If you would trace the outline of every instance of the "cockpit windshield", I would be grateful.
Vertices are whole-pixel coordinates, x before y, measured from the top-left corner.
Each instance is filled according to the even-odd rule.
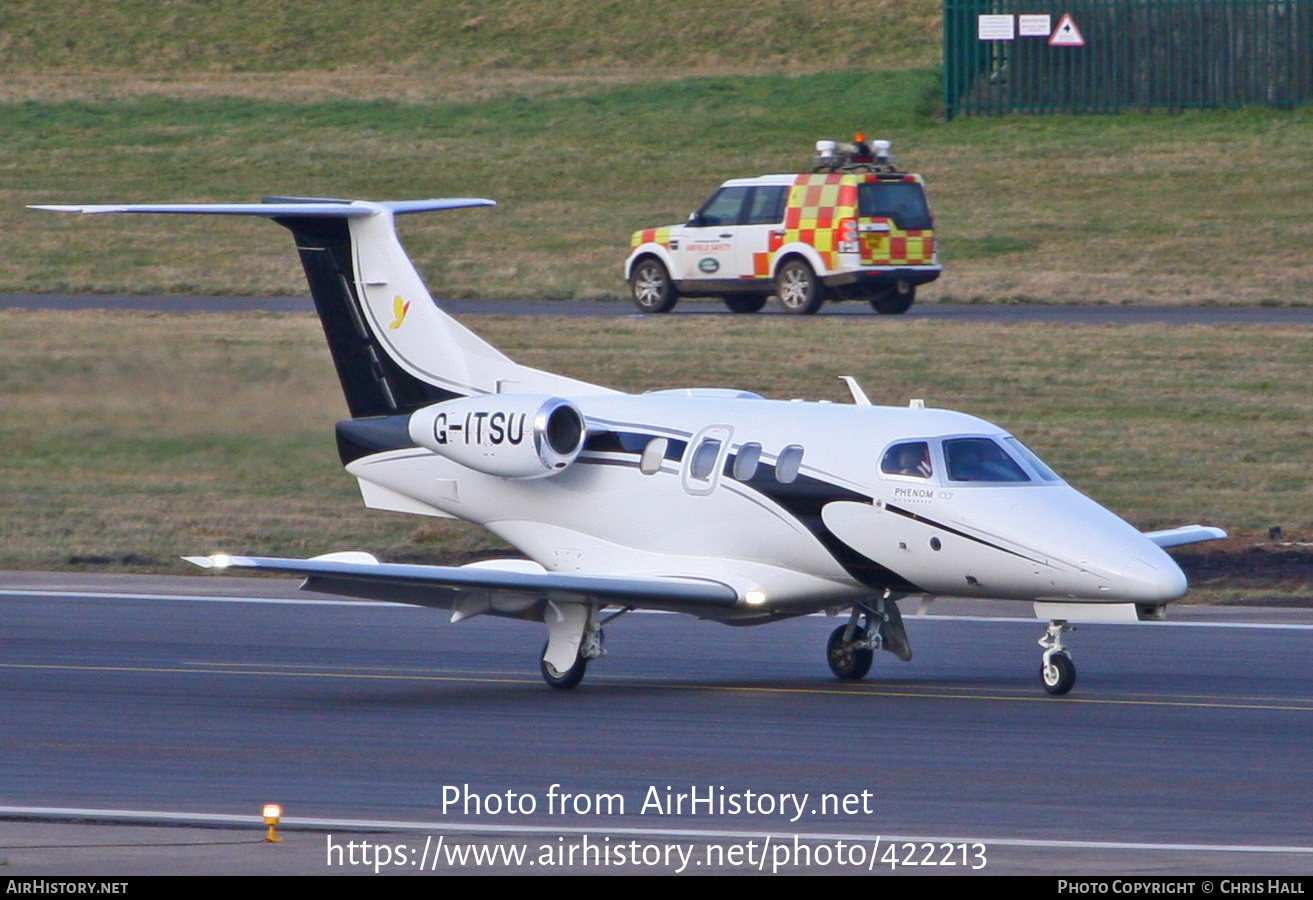
[[[881,462],[881,471],[886,474],[899,475],[923,478],[929,478],[933,473],[928,441],[913,441],[894,445],[887,450]]]
[[[994,440],[982,437],[949,439],[942,442],[949,481],[968,482],[1003,482],[1007,483],[1028,482],[1032,479],[1019,464]]]
[[[969,483],[992,484],[1061,483],[1061,479],[1037,456],[1014,437],[963,436],[938,439],[907,440],[889,446],[881,457],[880,472],[884,475],[962,484]]]
[[[1061,481],[1060,477],[1051,469],[1034,453],[1015,437],[1009,436],[1004,438],[1004,442],[1014,455],[1019,457],[1025,462],[1029,464],[1033,471],[1039,475],[1041,480],[1051,482],[1057,482]]]

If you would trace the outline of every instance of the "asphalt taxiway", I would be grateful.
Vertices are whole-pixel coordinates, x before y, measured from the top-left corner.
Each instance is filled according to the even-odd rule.
[[[1313,306],[1217,306],[1073,304],[918,304],[902,317],[877,316],[865,302],[827,303],[817,315],[858,317],[875,321],[932,320],[1007,323],[1033,322],[1079,324],[1268,325],[1313,326]],[[296,296],[261,297],[194,295],[0,294],[0,309],[31,309],[66,311],[96,309],[165,312],[244,312],[313,313],[311,298]],[[454,314],[551,316],[599,318],[641,317],[629,301],[576,301],[439,299],[440,306]],[[720,301],[682,301],[668,317],[731,315]],[[787,315],[773,302],[760,315]]]
[[[551,847],[684,846],[693,871],[770,871],[783,844],[828,848],[828,865],[792,856],[782,871],[890,872],[889,859],[920,859],[895,873],[1307,873],[1313,866],[1313,671],[1313,612],[1177,606],[1168,622],[1081,627],[1069,640],[1080,673],[1075,690],[1064,699],[1043,695],[1038,680],[1040,625],[1024,605],[940,602],[929,617],[907,617],[915,658],[906,665],[883,653],[869,679],[856,685],[833,681],[822,658],[825,638],[837,621],[817,616],[742,630],[661,613],[627,615],[607,628],[607,654],[575,692],[552,691],[537,676],[542,626],[480,618],[451,626],[441,612],[393,605],[319,600],[283,580],[3,573],[0,582],[0,854],[4,875],[192,873],[373,873],[372,865],[331,865],[333,841],[394,847],[384,871],[674,871],[677,865],[552,864]],[[539,864],[428,859],[433,847],[524,847],[549,856]],[[286,844],[262,845],[258,812],[266,801],[284,804]],[[863,868],[836,859],[839,843],[880,861]],[[750,845],[773,848],[762,869],[748,863]]]

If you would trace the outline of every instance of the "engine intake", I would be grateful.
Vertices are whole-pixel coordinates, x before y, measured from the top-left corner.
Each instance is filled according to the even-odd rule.
[[[409,435],[417,444],[475,471],[510,478],[535,478],[554,474],[565,469],[576,459],[583,447],[586,430],[584,416],[573,403],[562,398],[535,394],[494,394],[448,401],[428,406],[413,413],[409,421]]]

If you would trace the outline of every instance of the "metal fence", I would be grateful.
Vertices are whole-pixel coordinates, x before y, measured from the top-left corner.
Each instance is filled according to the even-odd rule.
[[[1252,105],[1291,106],[1313,100],[1313,0],[944,0],[944,78],[946,115],[994,115],[1008,113],[1105,113],[1137,108],[1182,108]],[[1010,18],[1012,38],[1006,38]]]

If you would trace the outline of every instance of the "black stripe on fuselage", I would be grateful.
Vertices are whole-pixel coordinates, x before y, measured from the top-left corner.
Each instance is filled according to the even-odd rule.
[[[332,217],[274,217],[274,221],[292,231],[315,305],[342,387],[350,414],[354,418],[374,417],[407,414],[430,404],[462,396],[418,379],[400,367],[390,356],[370,329],[357,293],[348,219]]]
[[[930,526],[1001,552],[1016,556],[1031,562],[1040,562],[1029,557],[987,541],[978,537],[935,521],[908,510],[886,503],[884,507],[887,511]]]
[[[752,489],[771,500],[811,533],[840,566],[857,581],[871,588],[923,592],[921,588],[899,574],[862,554],[839,539],[824,523],[821,512],[828,503],[838,501],[873,503],[873,498],[806,475],[800,475],[790,484],[779,483],[774,464],[761,462],[750,480],[735,480],[734,484]],[[644,446],[657,435],[628,432],[604,432],[590,436],[584,451],[640,454]],[[577,462],[587,464],[636,466],[638,462],[581,457]],[[672,440],[665,457],[677,461],[683,456],[684,442]],[[736,454],[729,453],[723,470],[727,476],[732,472]],[[675,443],[681,444],[678,456],[671,452]]]

